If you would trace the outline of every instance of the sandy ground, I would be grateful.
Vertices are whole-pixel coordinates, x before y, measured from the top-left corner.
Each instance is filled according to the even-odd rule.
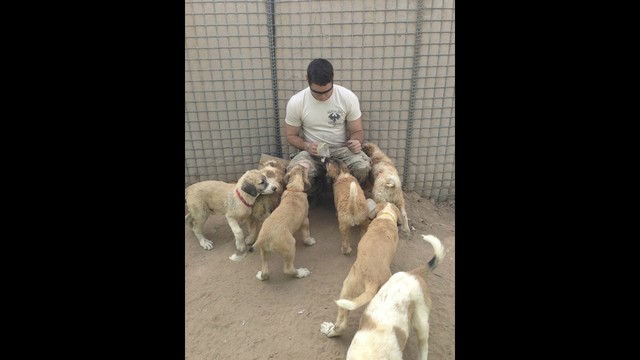
[[[205,235],[214,242],[214,249],[207,251],[202,248],[189,228],[185,226],[185,359],[194,360],[238,359],[345,359],[347,350],[358,327],[360,317],[365,307],[352,312],[348,321],[348,328],[341,337],[328,338],[320,332],[320,324],[325,321],[335,322],[337,314],[337,300],[343,281],[355,259],[357,244],[351,244],[354,250],[349,257],[340,253],[340,237],[332,198],[326,195],[321,205],[310,210],[310,231],[317,243],[311,246],[304,245],[298,231],[294,266],[308,268],[311,272],[310,276],[299,279],[282,274],[282,258],[277,254],[272,255],[270,262],[271,274],[269,280],[261,282],[255,276],[260,267],[259,253],[252,253],[239,263],[227,259],[235,250],[233,236],[224,216],[216,215],[209,218]],[[410,237],[400,237],[398,249],[391,267],[392,272],[410,270],[428,261],[433,253],[431,245],[421,239],[421,234],[432,234],[441,239],[447,254],[434,273],[427,275],[433,306],[430,316],[429,360],[453,360],[455,356],[455,204],[435,204],[415,193],[405,193],[406,207],[412,229]],[[404,353],[404,359],[417,359],[417,337],[412,329]]]

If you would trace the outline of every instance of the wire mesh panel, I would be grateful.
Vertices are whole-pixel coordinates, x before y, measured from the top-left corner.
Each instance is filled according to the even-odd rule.
[[[334,82],[352,90],[360,99],[366,140],[374,142],[393,159],[403,180],[403,187],[438,201],[455,200],[455,82],[455,14],[453,1],[321,1],[280,0],[276,1],[186,1],[185,92],[185,184],[209,178],[236,180],[245,170],[257,167],[261,152],[288,158],[296,149],[288,145],[282,129],[287,101],[292,95],[308,86],[305,79],[306,67],[313,58],[329,59],[334,67]]]
[[[266,5],[264,1],[185,1],[185,182],[189,184],[197,181],[213,179],[224,181],[235,181],[247,170],[257,166],[261,153],[276,153],[276,129],[273,112],[272,78],[269,51],[269,39],[266,26],[267,20]]]

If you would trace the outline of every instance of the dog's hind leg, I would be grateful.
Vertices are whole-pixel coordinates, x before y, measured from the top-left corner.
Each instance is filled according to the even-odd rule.
[[[419,301],[419,302],[415,304],[416,306],[413,313],[412,323],[418,337],[418,360],[427,360],[428,352],[429,323],[429,309],[424,302]]]
[[[288,249],[282,249],[281,254],[283,257],[283,273],[300,278],[308,276],[311,272],[305,268],[300,268],[296,269],[293,264],[295,256],[295,239],[292,234],[288,234],[288,242],[290,246]]]
[[[260,247],[261,263],[261,271],[260,271],[256,274],[256,278],[261,281],[266,280],[269,278],[269,268],[268,263],[270,255],[269,251],[264,250],[264,247]]]
[[[338,305],[338,313],[337,318],[335,323],[325,322],[321,323],[321,332],[325,334],[327,337],[331,337],[340,336],[347,326],[347,322],[350,312],[351,311]],[[354,292],[360,291],[350,279],[348,274],[343,283],[343,287],[340,294],[340,299],[346,299],[354,297]]]
[[[339,229],[342,241],[341,250],[344,255],[348,255],[350,254],[352,250],[350,244],[350,236],[351,228],[348,223],[343,222],[339,222]]]
[[[206,219],[204,220],[192,218],[192,222],[191,222],[193,226],[192,228],[194,233],[200,244],[205,250],[211,250],[213,247],[213,243],[212,241],[207,239],[203,234],[203,228],[206,221]]]
[[[347,322],[350,311],[339,307],[338,310],[338,316],[335,324],[328,322],[323,322],[321,325],[321,332],[325,334],[327,337],[331,337],[340,336],[344,330],[347,326]]]

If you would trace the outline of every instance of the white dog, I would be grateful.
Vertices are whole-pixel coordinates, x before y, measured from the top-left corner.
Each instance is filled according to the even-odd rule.
[[[346,360],[402,360],[403,351],[406,344],[411,326],[416,330],[419,343],[419,360],[427,360],[428,351],[429,317],[431,306],[431,301],[426,282],[423,277],[428,271],[433,271],[444,256],[444,249],[439,239],[432,235],[422,235],[423,239],[431,244],[434,249],[434,256],[427,266],[421,266],[409,272],[397,272],[381,287],[376,295],[369,303],[360,320],[359,329],[352,340],[346,356]],[[357,306],[351,301],[342,299],[336,301],[338,306],[353,311]]]

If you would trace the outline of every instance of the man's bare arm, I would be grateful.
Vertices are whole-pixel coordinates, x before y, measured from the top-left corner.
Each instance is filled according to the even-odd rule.
[[[300,150],[308,151],[310,153],[315,156],[317,156],[317,144],[312,143],[308,142],[299,135],[300,127],[293,126],[285,123],[285,131],[287,142],[291,145]]]
[[[359,153],[361,150],[361,146],[364,140],[364,132],[362,124],[362,116],[356,120],[348,122],[347,123],[350,136],[349,140],[344,144],[354,153]]]

